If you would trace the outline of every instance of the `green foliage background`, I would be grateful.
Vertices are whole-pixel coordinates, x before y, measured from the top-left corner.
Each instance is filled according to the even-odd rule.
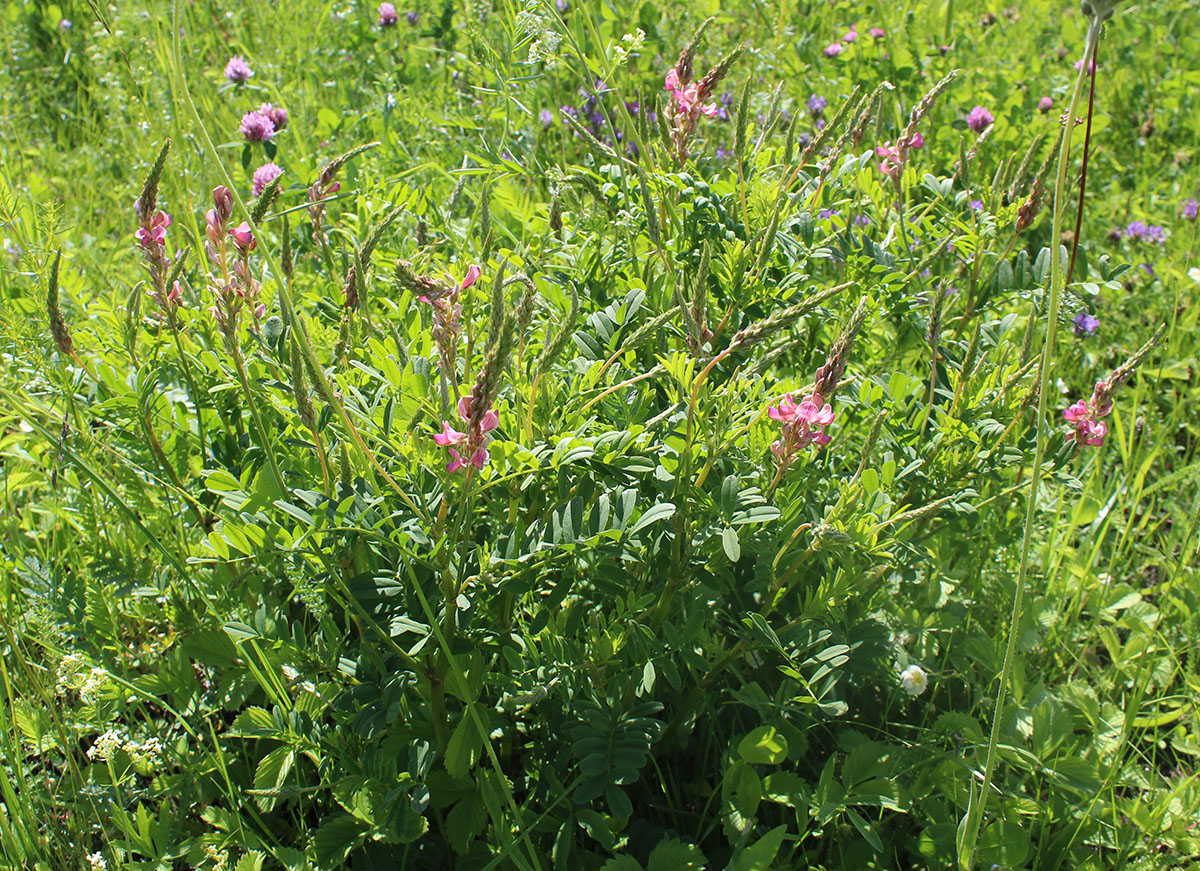
[[[1036,376],[1052,247],[1072,245],[1082,127],[1076,130],[1066,237],[1051,240],[1049,175],[1031,228],[1015,223],[1040,167],[1049,167],[1087,23],[1073,6],[1037,0],[1003,9],[978,2],[600,3],[419,3],[382,29],[374,6],[357,3],[3,3],[0,325],[0,626],[0,868],[107,868],[828,869],[957,868],[959,824],[981,779],[992,721],[999,715],[998,765],[974,866],[1050,869],[1183,868],[1200,857],[1196,638],[1200,635],[1196,225],[1182,205],[1200,192],[1200,27],[1188,3],[1122,3],[1100,42],[1080,247],[1051,372],[1053,421],[1046,475],[1031,484]],[[278,200],[264,206],[251,263],[268,307],[262,329],[239,333],[242,373],[208,315],[203,221],[213,187],[228,182],[249,205],[252,171],[271,156],[283,169]],[[850,351],[828,444],[777,477],[767,406],[808,386],[860,302],[867,318]],[[702,120],[688,164],[677,165],[652,111],[677,54],[709,15],[696,75],[744,44],[721,86],[727,117]],[[515,331],[487,467],[451,476],[433,438],[509,327]],[[158,204],[173,215],[167,251],[188,252],[177,331],[155,314],[129,208],[167,138]],[[464,294],[458,377],[440,377],[428,309],[394,279],[397,262],[456,282],[477,262],[484,277]],[[1078,448],[1060,415],[1162,326],[1166,337],[1118,394],[1104,446]],[[995,707],[1029,498],[1038,518],[1007,706]],[[898,190],[880,172],[875,146],[897,139],[922,95],[958,69],[927,113]],[[313,239],[307,191],[329,161],[370,142],[342,168],[327,207],[328,245]],[[264,101],[288,108],[290,123],[267,148],[241,142],[238,119]],[[575,133],[558,107],[587,108],[594,94],[599,139]],[[45,301],[53,286],[75,353],[55,347]],[[220,74],[230,54],[245,55],[255,76],[235,87]],[[910,698],[898,677],[911,664],[928,672],[929,690]],[[1111,232],[1137,221],[1164,227],[1162,242]],[[1096,336],[1075,336],[1071,316],[1086,309],[1101,319]],[[976,104],[996,118],[984,137],[964,123]],[[347,308],[342,288],[354,268],[362,304]],[[103,760],[95,742],[111,730],[122,747]],[[807,105],[824,96],[824,140]]]

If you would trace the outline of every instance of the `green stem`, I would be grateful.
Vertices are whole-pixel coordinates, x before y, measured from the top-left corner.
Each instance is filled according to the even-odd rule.
[[[982,784],[978,793],[972,792],[959,842],[959,867],[965,871],[971,870],[994,771],[1005,700],[1016,655],[1016,642],[1022,610],[1039,486],[1049,432],[1045,422],[1049,375],[1052,362],[1060,305],[1065,282],[1059,242],[1064,208],[1064,197],[1069,164],[1070,143],[1075,114],[1090,60],[1094,55],[1101,25],[1098,19],[1092,18],[1088,29],[1084,57],[1067,112],[1062,147],[1059,155],[1051,232],[1051,255],[1050,294],[1043,354],[1039,367],[1039,389],[1035,424],[1037,431],[1035,456],[1031,474],[1020,560],[1008,630],[1006,647],[991,727]]]
[[[268,437],[246,373],[245,361],[241,350],[235,346],[234,355],[235,366],[240,384],[248,404],[256,434],[266,456],[272,475],[281,494],[287,494],[287,490],[284,479]]]

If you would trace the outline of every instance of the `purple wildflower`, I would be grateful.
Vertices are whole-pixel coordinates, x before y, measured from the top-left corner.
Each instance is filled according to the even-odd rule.
[[[1200,201],[1190,196],[1184,203],[1182,209],[1182,217],[1187,220],[1191,221],[1195,221],[1200,211]]]
[[[398,22],[398,15],[394,5],[389,2],[382,2],[378,9],[378,24],[381,28],[393,26]]]
[[[1052,98],[1048,96],[1044,96],[1039,100],[1038,107],[1039,111],[1043,113],[1043,114],[1048,113],[1054,104]]]
[[[813,95],[806,101],[806,105],[812,117],[819,118],[827,105],[827,101],[822,95]]]
[[[252,111],[247,113],[241,118],[240,131],[246,140],[250,142],[259,141],[270,141],[273,137],[276,130],[270,116],[258,111]]]
[[[854,26],[852,25],[850,30],[844,35],[842,39],[844,43],[850,43],[856,40],[858,35],[856,30]]]
[[[871,37],[877,41],[884,39],[886,35],[885,31],[881,28],[877,27],[872,27],[869,32]]]
[[[981,133],[993,123],[994,119],[990,111],[983,107],[976,105],[967,115],[966,122],[970,129],[977,133]]]
[[[1099,319],[1085,311],[1081,311],[1073,317],[1074,329],[1075,336],[1081,338],[1092,336],[1096,331],[1100,324]]]
[[[229,59],[224,69],[224,77],[231,82],[239,84],[243,83],[253,76],[253,72],[243,57],[239,55],[235,55]]]
[[[556,8],[560,14],[564,14],[568,10],[569,6],[568,0],[556,0]]]
[[[283,130],[288,124],[289,118],[287,110],[282,107],[276,107],[269,103],[262,103],[258,111],[270,118],[276,132]]]
[[[977,211],[982,211],[984,207],[982,200],[978,199],[975,199],[970,201],[969,205],[972,210]]]
[[[1165,243],[1165,228],[1158,225],[1149,225],[1139,220],[1135,220],[1125,227],[1122,235],[1127,238],[1161,244]]]
[[[549,129],[553,123],[554,117],[553,113],[548,109],[543,109],[539,114],[539,119],[545,129]]]
[[[253,175],[252,184],[252,192],[255,197],[259,197],[270,183],[280,176],[284,172],[281,168],[273,162],[269,162],[256,169]]]
[[[833,42],[824,49],[825,56],[831,58],[838,56],[842,52],[843,48],[842,44],[838,42]]]
[[[65,18],[60,20],[58,26],[59,30],[65,32],[69,31],[73,29],[73,23],[69,20]]]
[[[419,15],[416,11],[411,11],[406,14],[406,20],[410,26],[416,26],[419,21]]]

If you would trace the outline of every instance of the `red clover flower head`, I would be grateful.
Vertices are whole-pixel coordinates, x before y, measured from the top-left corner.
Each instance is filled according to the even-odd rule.
[[[398,15],[394,5],[389,2],[384,2],[380,4],[378,11],[378,24],[381,28],[395,25],[398,20]]]
[[[252,111],[246,113],[242,118],[240,124],[240,131],[247,142],[268,141],[273,138],[275,131],[275,126],[270,116],[259,111]]]
[[[255,197],[259,197],[270,183],[283,174],[283,170],[273,162],[269,162],[256,169],[253,175],[252,184],[252,192]]]
[[[824,50],[824,55],[829,58],[837,57],[843,50],[843,45],[837,41],[827,46]]]
[[[1051,97],[1047,96],[1043,96],[1039,101],[1038,106],[1039,111],[1044,114],[1048,113],[1051,108],[1053,107],[1054,103]]]
[[[977,133],[981,133],[993,123],[994,119],[992,113],[982,106],[976,105],[968,114],[966,120],[968,127],[973,131]]]
[[[263,114],[269,117],[274,127],[274,132],[279,132],[286,128],[289,119],[287,110],[282,107],[278,107],[274,106],[270,103],[262,103],[258,111]]]
[[[249,78],[253,76],[253,72],[243,57],[239,55],[235,55],[229,59],[224,69],[224,75],[227,80],[236,84],[240,84],[246,82]]]

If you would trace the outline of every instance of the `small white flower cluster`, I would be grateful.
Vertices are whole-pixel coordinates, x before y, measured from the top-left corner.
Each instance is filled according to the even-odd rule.
[[[634,33],[628,33],[623,36],[620,44],[614,47],[612,54],[614,63],[618,66],[623,65],[630,56],[639,52],[645,40],[645,32],[639,27]]]
[[[107,871],[107,862],[101,852],[95,852],[87,856],[88,867],[89,871]]]
[[[127,738],[115,729],[109,729],[98,737],[86,754],[90,760],[101,762],[111,762],[119,751],[124,750],[129,756],[134,765],[139,767],[156,764],[164,753],[164,745],[158,737],[151,737],[140,743]]]
[[[551,67],[556,60],[562,37],[546,17],[539,12],[536,4],[530,4],[516,16],[515,22],[517,30],[534,38],[528,50],[528,63],[542,62]]]
[[[79,653],[70,653],[62,658],[56,672],[56,695],[62,697],[73,691],[78,693],[83,704],[92,705],[99,701],[110,684],[109,673],[103,668],[89,665],[86,657]]]
[[[164,752],[164,746],[158,737],[152,737],[141,743],[127,742],[124,747],[136,766],[153,765],[160,759]]]
[[[105,762],[110,762],[126,743],[124,737],[114,729],[110,729],[99,736],[87,752],[88,758],[94,761]]]
[[[80,698],[84,704],[92,705],[100,700],[109,684],[109,675],[105,669],[98,667],[92,667],[79,688]]]

